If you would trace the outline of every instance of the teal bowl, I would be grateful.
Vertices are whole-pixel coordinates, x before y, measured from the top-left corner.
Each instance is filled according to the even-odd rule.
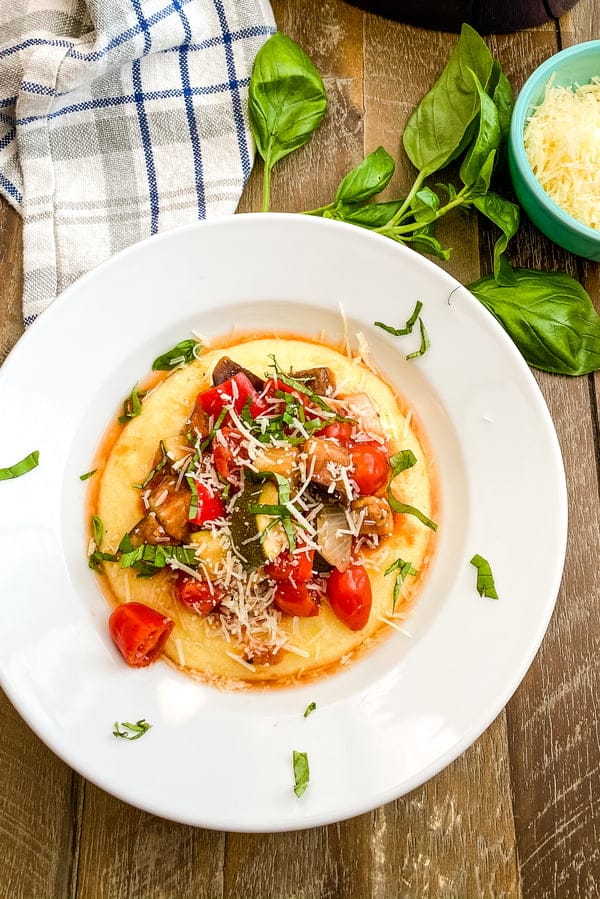
[[[545,88],[550,78],[554,76],[553,85],[562,87],[589,83],[594,76],[600,76],[600,39],[575,45],[552,56],[533,72],[518,95],[511,121],[508,150],[509,168],[515,192],[522,207],[534,224],[551,240],[572,253],[593,260],[600,260],[600,232],[578,221],[560,207],[543,189],[533,173],[523,143],[524,129],[528,118],[543,100]]]

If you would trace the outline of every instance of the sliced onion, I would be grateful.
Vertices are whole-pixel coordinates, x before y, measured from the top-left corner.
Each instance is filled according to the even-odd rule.
[[[324,560],[342,572],[346,570],[349,564],[352,545],[352,536],[348,533],[339,533],[348,530],[348,523],[345,512],[340,506],[332,504],[326,504],[317,516],[317,541],[320,554]]]

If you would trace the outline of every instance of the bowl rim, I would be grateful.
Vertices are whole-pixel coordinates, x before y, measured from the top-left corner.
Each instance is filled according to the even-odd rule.
[[[523,136],[528,110],[531,105],[531,94],[541,81],[551,75],[562,62],[571,57],[596,51],[600,54],[600,39],[576,44],[555,53],[538,66],[528,77],[518,94],[511,118],[509,143],[514,163],[537,201],[554,217],[561,220],[561,224],[586,239],[600,244],[600,230],[591,227],[578,220],[560,206],[543,188],[534,173],[524,146]]]

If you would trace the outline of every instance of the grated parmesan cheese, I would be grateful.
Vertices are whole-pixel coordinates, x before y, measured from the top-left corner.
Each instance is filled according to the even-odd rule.
[[[547,86],[544,99],[527,122],[524,134],[524,146],[533,171],[541,186],[560,207],[580,222],[594,229],[600,229],[600,76],[593,78],[591,83],[580,86],[568,87],[553,86],[551,80]]]

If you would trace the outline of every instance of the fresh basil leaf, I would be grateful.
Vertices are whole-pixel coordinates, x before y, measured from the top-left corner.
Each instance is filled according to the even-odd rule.
[[[502,138],[505,141],[508,137],[513,107],[514,107],[514,95],[511,86],[498,61],[494,60],[492,76],[492,84],[490,84],[488,91],[497,109]]]
[[[518,230],[520,219],[520,212],[518,206],[492,191],[482,196],[474,199],[473,204],[477,210],[495,224],[502,230],[502,234],[495,243],[494,250],[494,279],[503,286],[516,286],[518,281],[504,255],[509,242]]]
[[[475,554],[470,562],[477,570],[477,591],[480,596],[496,600],[499,598],[495,587],[494,579],[489,562],[479,554]]]
[[[421,339],[421,341],[419,349],[407,355],[406,358],[408,360],[422,356],[431,345],[430,340],[428,335],[422,318],[419,318],[419,324]]]
[[[99,549],[101,545],[104,534],[104,526],[102,521],[99,516],[94,515],[91,519],[91,525],[92,535],[97,548]]]
[[[391,476],[392,479],[404,471],[414,466],[417,462],[416,456],[414,454],[410,449],[406,449],[394,454],[390,457],[389,462],[392,469]]]
[[[498,112],[492,99],[485,93],[476,74],[470,71],[477,93],[479,104],[478,131],[473,142],[464,158],[460,170],[460,177],[465,186],[470,186],[478,180],[482,167],[489,159],[490,154],[498,149],[501,139],[501,131]]]
[[[427,224],[435,220],[440,206],[440,200],[437,194],[429,187],[424,187],[417,192],[411,206],[410,210],[415,220],[420,223]]]
[[[311,701],[304,711],[304,713],[303,717],[306,718],[314,711],[316,710],[317,706],[317,705],[315,701]]]
[[[119,423],[124,424],[128,422],[131,419],[140,415],[142,411],[142,400],[146,393],[139,393],[136,384],[132,390],[130,395],[126,398],[123,404],[123,413],[118,419]]]
[[[425,253],[441,260],[445,261],[449,259],[452,252],[452,248],[444,248],[436,238],[423,232],[416,232],[411,235],[404,235],[401,240],[402,243],[407,243],[420,252]]]
[[[476,176],[475,181],[469,186],[468,196],[469,202],[474,202],[474,199],[485,195],[489,190],[498,151],[494,148],[483,163],[479,172]]]
[[[96,473],[97,469],[93,469],[93,470],[87,472],[79,476],[80,481],[84,481],[90,478]]]
[[[113,729],[113,736],[126,739],[130,741],[136,740],[142,737],[153,726],[144,719],[140,719],[136,723],[124,722],[114,722]]]
[[[308,788],[310,775],[308,757],[307,753],[294,750],[293,755],[294,788],[294,792],[299,799]]]
[[[419,317],[423,305],[422,301],[417,301],[415,306],[411,315],[407,320],[405,326],[401,328],[396,328],[379,321],[375,321],[374,325],[391,334],[394,336],[404,336],[412,333],[415,324]]]
[[[281,32],[277,32],[266,41],[256,55],[249,87],[249,122],[259,153],[265,164],[263,199],[263,211],[268,211],[270,203],[270,172],[274,165],[288,154],[304,145],[322,121],[327,107],[326,93],[322,79],[317,69],[301,48]]]
[[[152,370],[171,370],[177,367],[189,364],[196,358],[198,350],[196,348],[202,346],[197,340],[191,339],[187,339],[178,343],[170,350],[156,358],[152,365]]]
[[[182,546],[169,546],[149,544],[142,544],[136,548],[122,552],[119,562],[121,568],[132,568],[141,570],[147,576],[153,574],[158,570],[164,568],[171,559],[195,568],[197,562],[195,549]]]
[[[509,334],[529,364],[544,371],[569,375],[586,374],[600,369],[600,320],[586,291],[576,280],[563,273],[547,273],[524,269],[515,269],[516,286],[500,286],[491,275],[480,279],[467,287],[494,316]]]
[[[34,451],[20,461],[10,466],[4,468],[0,468],[0,480],[4,480],[17,478],[27,473],[39,465],[39,451]]]
[[[463,24],[460,37],[445,68],[437,81],[410,116],[403,135],[403,144],[409,158],[422,175],[427,175],[443,168],[463,151],[472,139],[472,125],[479,112],[480,105],[478,93],[470,72],[474,72],[482,86],[486,89],[493,69],[494,61],[485,43],[475,30],[467,24]]]
[[[362,203],[384,190],[388,184],[395,170],[395,164],[392,158],[382,146],[367,155],[360,164],[343,178],[337,190],[335,199],[336,205]]]
[[[334,217],[340,220],[366,228],[375,229],[385,226],[401,207],[404,201],[402,200],[396,200],[383,203],[376,203],[356,208],[347,206],[340,207]]]
[[[102,562],[106,561],[113,562],[118,562],[118,556],[112,553],[108,553],[97,550],[92,552],[88,558],[88,564],[90,568],[96,571],[102,570]]]
[[[419,510],[411,505],[400,502],[393,494],[390,487],[388,487],[387,494],[388,501],[393,511],[398,514],[408,514],[414,516],[423,524],[436,532],[438,525]]]

